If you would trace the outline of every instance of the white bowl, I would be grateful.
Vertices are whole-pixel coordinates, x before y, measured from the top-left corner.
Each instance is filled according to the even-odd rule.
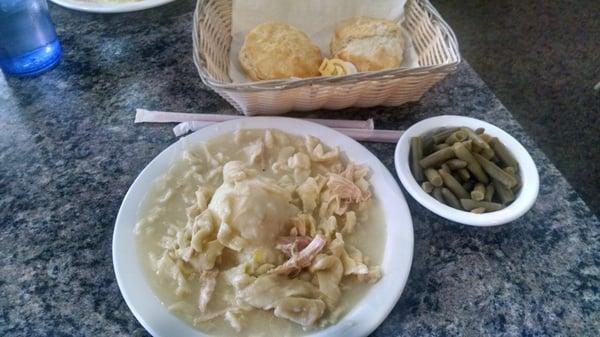
[[[526,149],[514,138],[496,126],[480,120],[467,117],[446,115],[427,119],[415,124],[405,131],[401,137],[395,150],[395,167],[398,175],[403,185],[410,195],[423,206],[441,217],[463,224],[477,226],[494,226],[508,223],[520,217],[530,209],[537,198],[539,187],[539,178],[536,166]],[[421,136],[442,127],[464,127],[475,129],[481,127],[485,128],[486,133],[498,138],[511,152],[519,164],[519,173],[522,185],[514,201],[504,209],[490,213],[476,214],[455,209],[439,202],[430,195],[423,191],[411,172],[409,163],[410,141],[412,137]]]
[[[136,179],[125,196],[117,217],[113,237],[113,262],[118,285],[127,304],[140,323],[155,337],[167,337],[206,336],[169,312],[160,302],[149,285],[145,277],[136,253],[136,242],[134,234],[134,226],[138,218],[138,207],[148,192],[154,180],[166,172],[173,160],[180,155],[184,144],[204,142],[224,133],[228,133],[241,128],[248,129],[276,128],[298,135],[312,135],[322,140],[327,145],[340,148],[352,162],[369,164],[372,172],[371,180],[373,191],[383,210],[386,221],[386,231],[385,250],[381,263],[382,277],[377,283],[373,284],[363,299],[356,304],[338,323],[325,329],[314,332],[309,336],[364,336],[369,334],[384,320],[398,300],[406,283],[411,266],[413,253],[413,227],[409,209],[398,185],[391,174],[377,158],[358,142],[332,129],[313,123],[302,120],[278,117],[255,117],[248,119],[241,119],[224,122],[198,131],[174,143],[152,160]]]

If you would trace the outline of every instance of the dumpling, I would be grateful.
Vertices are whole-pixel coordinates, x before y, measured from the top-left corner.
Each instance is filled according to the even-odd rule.
[[[312,161],[317,162],[325,162],[333,160],[338,158],[339,154],[339,150],[337,148],[333,150],[326,152],[325,151],[323,146],[317,138],[310,136],[308,136],[305,141],[305,145],[308,152]]]
[[[304,181],[296,190],[302,202],[303,209],[305,213],[312,213],[315,208],[317,207],[317,203],[320,192],[320,188],[315,179],[310,177]]]
[[[201,252],[206,241],[214,238],[215,227],[213,223],[212,215],[210,211],[205,211],[197,216],[194,221],[192,228],[191,247],[198,252]]]
[[[323,314],[326,307],[324,302],[319,299],[312,299],[291,297],[289,298],[284,298],[278,301],[275,307],[274,314],[276,317],[288,319],[303,326],[312,326]]]
[[[214,268],[217,259],[221,254],[224,246],[216,240],[207,243],[204,250],[200,253],[193,252],[188,256],[182,256],[183,260],[191,264],[196,270],[201,271],[206,270],[210,270]]]
[[[241,251],[246,245],[246,240],[240,237],[239,234],[226,223],[221,223],[217,236],[218,241],[224,246],[229,248],[235,251]]]
[[[290,297],[295,297],[314,298],[318,297],[319,292],[311,283],[297,279],[291,279],[284,275],[271,274],[267,274],[257,278],[254,282],[240,291],[238,295],[241,300],[254,307],[266,310],[273,309],[278,301],[283,298]]]
[[[325,295],[328,306],[331,308],[335,307],[340,299],[341,293],[339,286],[343,275],[343,267],[339,258],[333,255],[320,254],[316,257],[314,262],[310,268],[311,272],[316,273],[319,287],[319,290]]]
[[[210,203],[209,208],[221,223],[226,223],[244,239],[248,244],[263,246],[272,246],[277,237],[281,236],[285,225],[291,217],[299,211],[290,202],[292,198],[289,191],[277,185],[275,181],[270,179],[253,177],[242,162],[230,162],[225,165],[223,170],[224,182],[215,192]]]
[[[355,227],[357,223],[357,219],[356,214],[354,211],[349,211],[345,213],[345,219],[344,226],[342,230],[343,235],[344,234],[350,234],[354,232]]]
[[[332,253],[340,259],[344,268],[344,275],[350,275],[354,274],[356,275],[367,274],[369,271],[368,267],[362,262],[362,254],[356,249],[352,247],[351,250],[354,256],[350,256],[346,250],[343,238],[340,233],[336,233],[336,238],[329,244],[329,248]]]

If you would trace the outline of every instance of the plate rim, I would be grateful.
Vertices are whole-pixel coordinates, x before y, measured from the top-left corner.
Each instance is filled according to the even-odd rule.
[[[92,13],[102,13],[106,14],[113,13],[124,13],[138,11],[152,8],[164,5],[168,3],[176,1],[177,0],[148,0],[132,1],[121,3],[115,3],[107,2],[103,3],[95,2],[88,2],[73,0],[48,0],[55,4],[69,9]]]
[[[340,144],[353,147],[352,152],[363,152],[360,156],[369,161],[369,165],[374,175],[376,170],[383,180],[380,187],[395,196],[393,209],[388,212],[404,214],[399,223],[386,221],[386,247],[381,264],[383,271],[383,278],[371,286],[364,298],[335,324],[307,335],[314,337],[343,332],[348,336],[359,336],[368,335],[381,325],[396,305],[406,286],[411,269],[414,255],[414,230],[412,218],[406,199],[393,175],[375,155],[360,143],[335,130],[306,120],[284,117],[253,117],[249,119],[238,119],[219,123],[197,131],[169,145],[151,160],[137,176],[129,188],[122,202],[115,222],[112,245],[113,267],[119,289],[129,309],[145,329],[154,336],[162,336],[156,328],[156,323],[151,322],[138,311],[140,303],[134,303],[129,293],[131,285],[125,283],[124,275],[130,274],[132,269],[139,269],[141,276],[156,301],[157,297],[145,278],[136,253],[134,268],[126,268],[120,264],[121,259],[119,249],[123,235],[133,235],[133,224],[123,224],[124,213],[131,205],[134,192],[138,194],[137,189],[149,188],[140,185],[144,179],[160,166],[168,167],[170,162],[164,164],[169,155],[172,160],[178,153],[178,147],[188,141],[201,142],[203,138],[211,139],[221,134],[241,129],[261,129],[276,128],[292,134],[303,136],[313,133],[317,130],[335,136],[337,140],[335,146],[341,147]],[[156,316],[162,320],[167,318],[187,335],[194,336],[206,336],[206,334],[192,327],[167,311],[167,317]],[[359,312],[370,310],[369,318],[355,321],[349,319],[354,311]],[[377,291],[382,292],[387,285],[392,291],[381,298],[369,293]],[[399,250],[403,253],[399,255],[404,260],[399,263],[390,260],[397,257],[393,253]],[[137,219],[138,202],[133,211]],[[167,310],[161,303],[158,312]],[[323,142],[331,146],[333,138]],[[402,237],[394,237],[389,233],[402,234]],[[131,227],[130,233],[124,232],[126,226]],[[286,127],[293,126],[293,131],[289,131]],[[346,153],[350,149],[341,149]],[[391,242],[396,243],[389,248]]]

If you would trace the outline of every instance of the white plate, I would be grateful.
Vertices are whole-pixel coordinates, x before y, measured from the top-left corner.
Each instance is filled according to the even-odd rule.
[[[49,0],[56,4],[67,8],[86,12],[103,13],[114,13],[131,12],[156,7],[175,1],[176,0],[145,0],[121,2],[97,1],[92,0],[88,1],[68,0]]]
[[[227,121],[200,130],[186,137],[184,142],[193,144],[209,140],[219,135],[232,132],[240,128],[251,129],[275,128],[299,135],[313,135],[332,147],[338,146],[353,162],[368,164],[372,171],[371,181],[375,196],[381,204],[386,222],[386,238],[385,251],[381,265],[382,271],[382,278],[372,286],[363,299],[335,325],[311,334],[310,336],[365,336],[379,326],[393,308],[400,296],[408,277],[412,262],[413,248],[413,229],[411,216],[405,200],[398,185],[390,173],[376,157],[356,141],[334,130],[314,123],[296,119],[276,117],[255,117],[248,119]],[[157,156],[138,176],[125,196],[117,217],[113,238],[113,260],[116,277],[122,294],[130,309],[141,324],[155,337],[167,337],[206,336],[182,321],[168,311],[154,294],[144,276],[140,262],[137,257],[133,230],[138,217],[138,207],[148,192],[153,182],[166,171],[174,159],[179,157],[183,148],[183,138]]]

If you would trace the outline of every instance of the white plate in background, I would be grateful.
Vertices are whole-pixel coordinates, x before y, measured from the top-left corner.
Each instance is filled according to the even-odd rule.
[[[86,12],[101,13],[119,13],[136,11],[156,7],[175,1],[176,0],[143,0],[121,1],[121,2],[106,0],[107,1],[89,0],[49,0],[56,4],[67,8]]]
[[[407,281],[411,266],[413,254],[413,232],[412,219],[404,197],[398,185],[389,171],[371,152],[354,140],[328,127],[302,120],[278,117],[252,117],[254,118],[233,120],[207,127],[181,139],[164,150],[147,165],[132,184],[123,201],[116,220],[113,237],[113,263],[118,285],[125,300],[131,311],[146,330],[156,337],[169,337],[206,336],[201,332],[195,329],[169,312],[154,293],[145,277],[136,250],[134,227],[138,219],[138,208],[156,179],[166,172],[175,158],[179,158],[184,148],[183,144],[196,144],[207,141],[222,134],[232,132],[238,129],[262,129],[271,128],[302,136],[311,135],[321,139],[323,143],[331,147],[339,147],[352,162],[368,164],[371,170],[371,182],[374,194],[383,210],[386,228],[385,250],[381,264],[382,278],[370,288],[363,298],[336,324],[308,335],[313,337],[334,336],[358,337],[367,335],[383,322],[398,301]]]

